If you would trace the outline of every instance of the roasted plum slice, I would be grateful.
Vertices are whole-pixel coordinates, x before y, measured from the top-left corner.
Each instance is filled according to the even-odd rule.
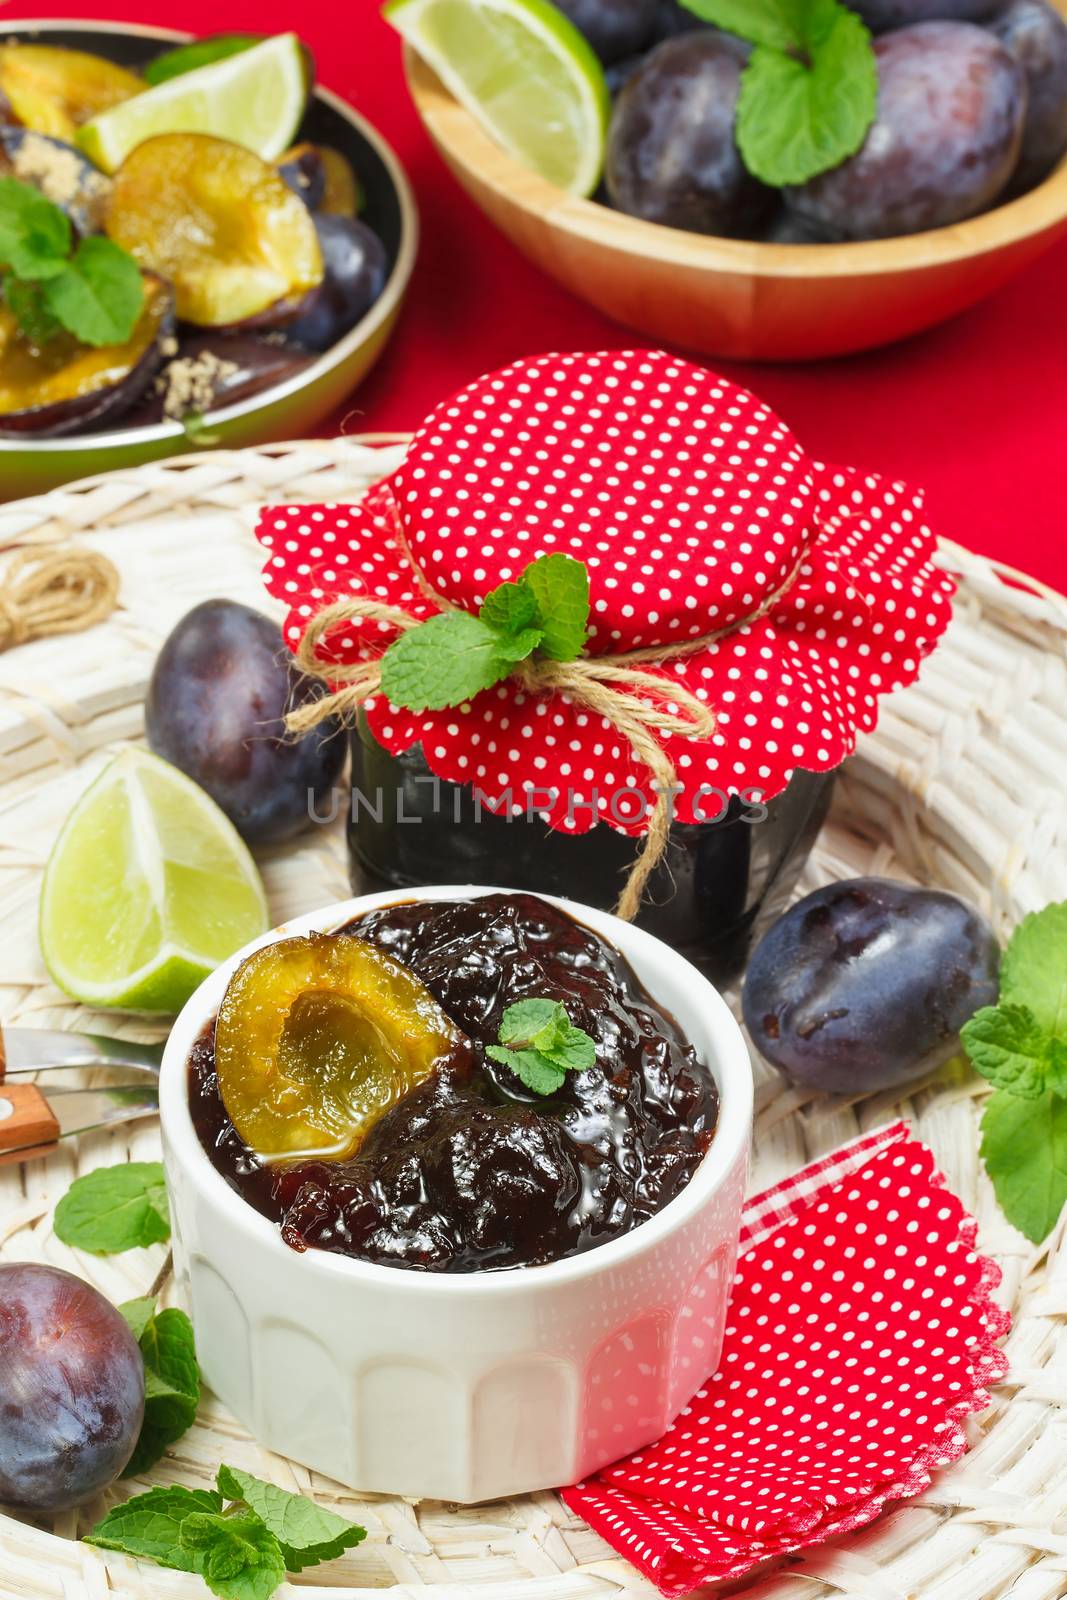
[[[358,179],[346,158],[334,148],[303,142],[286,151],[275,165],[280,175],[311,211],[354,218],[362,208],[362,197]]]
[[[270,1161],[308,1158],[340,1160],[350,1157],[373,1126],[463,1044],[463,1037],[416,975],[373,944],[342,934],[313,934],[281,940],[261,948],[245,960],[230,980],[216,1020],[215,1053],[219,1090],[230,1119],[243,1140],[260,1158]]]
[[[85,52],[61,47],[31,43],[13,43],[0,47],[0,120],[9,120],[32,130],[69,142],[74,140],[77,126],[144,90],[146,84],[132,72],[104,58]]]
[[[131,337],[122,345],[88,347],[63,331],[39,345],[24,332],[7,306],[0,306],[0,435],[59,436],[108,425],[133,406],[151,382],[162,361],[165,341],[173,335],[174,307],[171,287],[153,274],[144,274],[145,295],[142,311]]]
[[[279,385],[303,372],[315,360],[312,354],[269,337],[208,331],[184,333],[177,356],[164,364],[153,386],[123,423],[129,426],[149,426],[193,412],[202,414],[243,401]],[[181,403],[182,392],[187,392],[188,404]],[[195,392],[189,392],[189,378],[195,386]]]
[[[319,213],[314,218],[325,268],[324,280],[307,296],[299,315],[285,328],[287,338],[309,351],[322,352],[330,348],[366,314],[378,299],[388,278],[388,258],[381,239],[359,219]]]
[[[0,176],[12,176],[20,181],[32,184],[48,199],[64,211],[80,235],[85,237],[102,231],[104,207],[111,183],[80,151],[58,139],[22,127],[0,126]]]
[[[291,319],[305,294],[322,282],[324,271],[322,253],[311,213],[274,169],[252,152],[230,142],[201,134],[180,133],[156,136],[135,147],[115,175],[106,213],[106,233],[146,267],[163,275],[174,283],[178,318],[198,326],[279,325]]]

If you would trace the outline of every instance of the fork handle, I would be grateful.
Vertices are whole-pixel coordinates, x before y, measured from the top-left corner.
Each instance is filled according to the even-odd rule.
[[[0,1086],[0,1153],[23,1150],[27,1147],[50,1145],[58,1139],[60,1132],[59,1122],[41,1091],[33,1083],[23,1084],[6,1083]]]

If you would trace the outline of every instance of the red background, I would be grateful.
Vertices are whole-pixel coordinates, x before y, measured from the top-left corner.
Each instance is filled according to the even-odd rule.
[[[1067,447],[1067,243],[1063,243],[990,301],[939,329],[874,354],[800,367],[722,365],[729,375],[753,387],[784,415],[812,454],[906,478],[928,489],[931,521],[941,533],[1067,589]],[[0,17],[64,16],[150,23],[201,32],[298,28],[315,52],[321,79],[356,105],[392,142],[414,183],[422,213],[423,239],[419,264],[401,326],[376,371],[326,432],[409,429],[446,393],[517,356],[555,349],[609,348],[635,342],[633,337],[536,272],[486,223],[443,167],[416,119],[404,86],[397,38],[379,18],[376,0],[353,0],[341,8],[320,0],[154,0],[68,0],[51,7],[25,0],[3,6]]]

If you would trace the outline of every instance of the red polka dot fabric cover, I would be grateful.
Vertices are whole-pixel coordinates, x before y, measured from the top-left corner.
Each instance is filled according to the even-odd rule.
[[[290,606],[285,637],[295,649],[311,615],[339,597],[369,596],[427,618],[437,610],[416,581],[413,560],[436,595],[474,612],[494,586],[517,577],[538,556],[562,551],[587,563],[591,585],[590,655],[678,645],[680,654],[649,668],[713,707],[719,724],[711,741],[663,738],[682,787],[675,812],[681,822],[706,820],[706,796],[751,791],[768,800],[785,788],[794,769],[832,770],[855,748],[857,732],[875,727],[880,695],[912,682],[950,620],[952,582],[934,569],[935,537],[923,522],[921,494],[854,469],[826,467],[809,459],[788,427],[754,396],[715,374],[660,352],[554,354],[525,360],[477,381],[435,410],[416,434],[401,469],[353,506],[273,506],[259,520],[268,589]],[[477,785],[489,810],[524,810],[537,790],[539,812],[552,826],[582,833],[599,820],[633,835],[644,832],[655,796],[649,773],[610,724],[557,694],[528,695],[511,682],[486,690],[461,708],[415,714],[376,698],[365,706],[374,737],[395,755],[421,742],[430,769],[444,780]],[[333,631],[329,644],[341,661],[379,656],[396,633],[383,623],[362,620]],[[736,630],[686,654],[687,645],[725,627]],[[618,804],[618,793],[631,787],[644,804]],[[775,595],[767,615],[745,622]],[[546,783],[558,792],[543,810]]]
[[[936,1169],[931,1152],[900,1123],[852,1143],[748,1203],[720,1366],[660,1441],[562,1495],[565,1501],[670,1597],[714,1580],[738,1577],[763,1562],[868,1524],[888,1502],[916,1495],[929,1486],[932,1472],[956,1460],[966,1449],[963,1419],[989,1404],[988,1385],[1003,1378],[1007,1362],[995,1343],[1008,1329],[1008,1316],[990,1299],[1001,1271],[975,1251],[976,1226]]]

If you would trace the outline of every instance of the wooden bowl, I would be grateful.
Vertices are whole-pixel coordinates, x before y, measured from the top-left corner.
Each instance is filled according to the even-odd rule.
[[[382,238],[390,261],[390,274],[380,298],[352,329],[302,371],[267,390],[208,412],[203,437],[193,445],[181,423],[170,420],[143,425],[126,424],[121,416],[111,430],[52,438],[0,437],[0,501],[45,492],[63,483],[104,471],[124,469],[208,445],[235,448],[300,437],[312,432],[349,396],[380,355],[395,325],[413,270],[417,250],[418,220],[414,196],[398,159],[380,134],[342,99],[318,86],[311,96],[297,137],[336,146],[358,171],[365,196],[364,218]],[[163,28],[99,22],[18,20],[3,28],[4,40],[37,39],[98,54],[136,70],[169,45],[189,41],[190,34]]]
[[[441,155],[470,196],[527,257],[601,312],[658,341],[720,357],[792,362],[839,355],[886,344],[941,322],[994,292],[1067,232],[1067,157],[1045,182],[1025,196],[956,226],[884,241],[813,245],[773,245],[698,235],[639,220],[595,202],[572,197],[520,165],[497,146],[410,47],[405,58],[409,87],[421,118]],[[1067,0],[1053,2],[1067,16]]]

